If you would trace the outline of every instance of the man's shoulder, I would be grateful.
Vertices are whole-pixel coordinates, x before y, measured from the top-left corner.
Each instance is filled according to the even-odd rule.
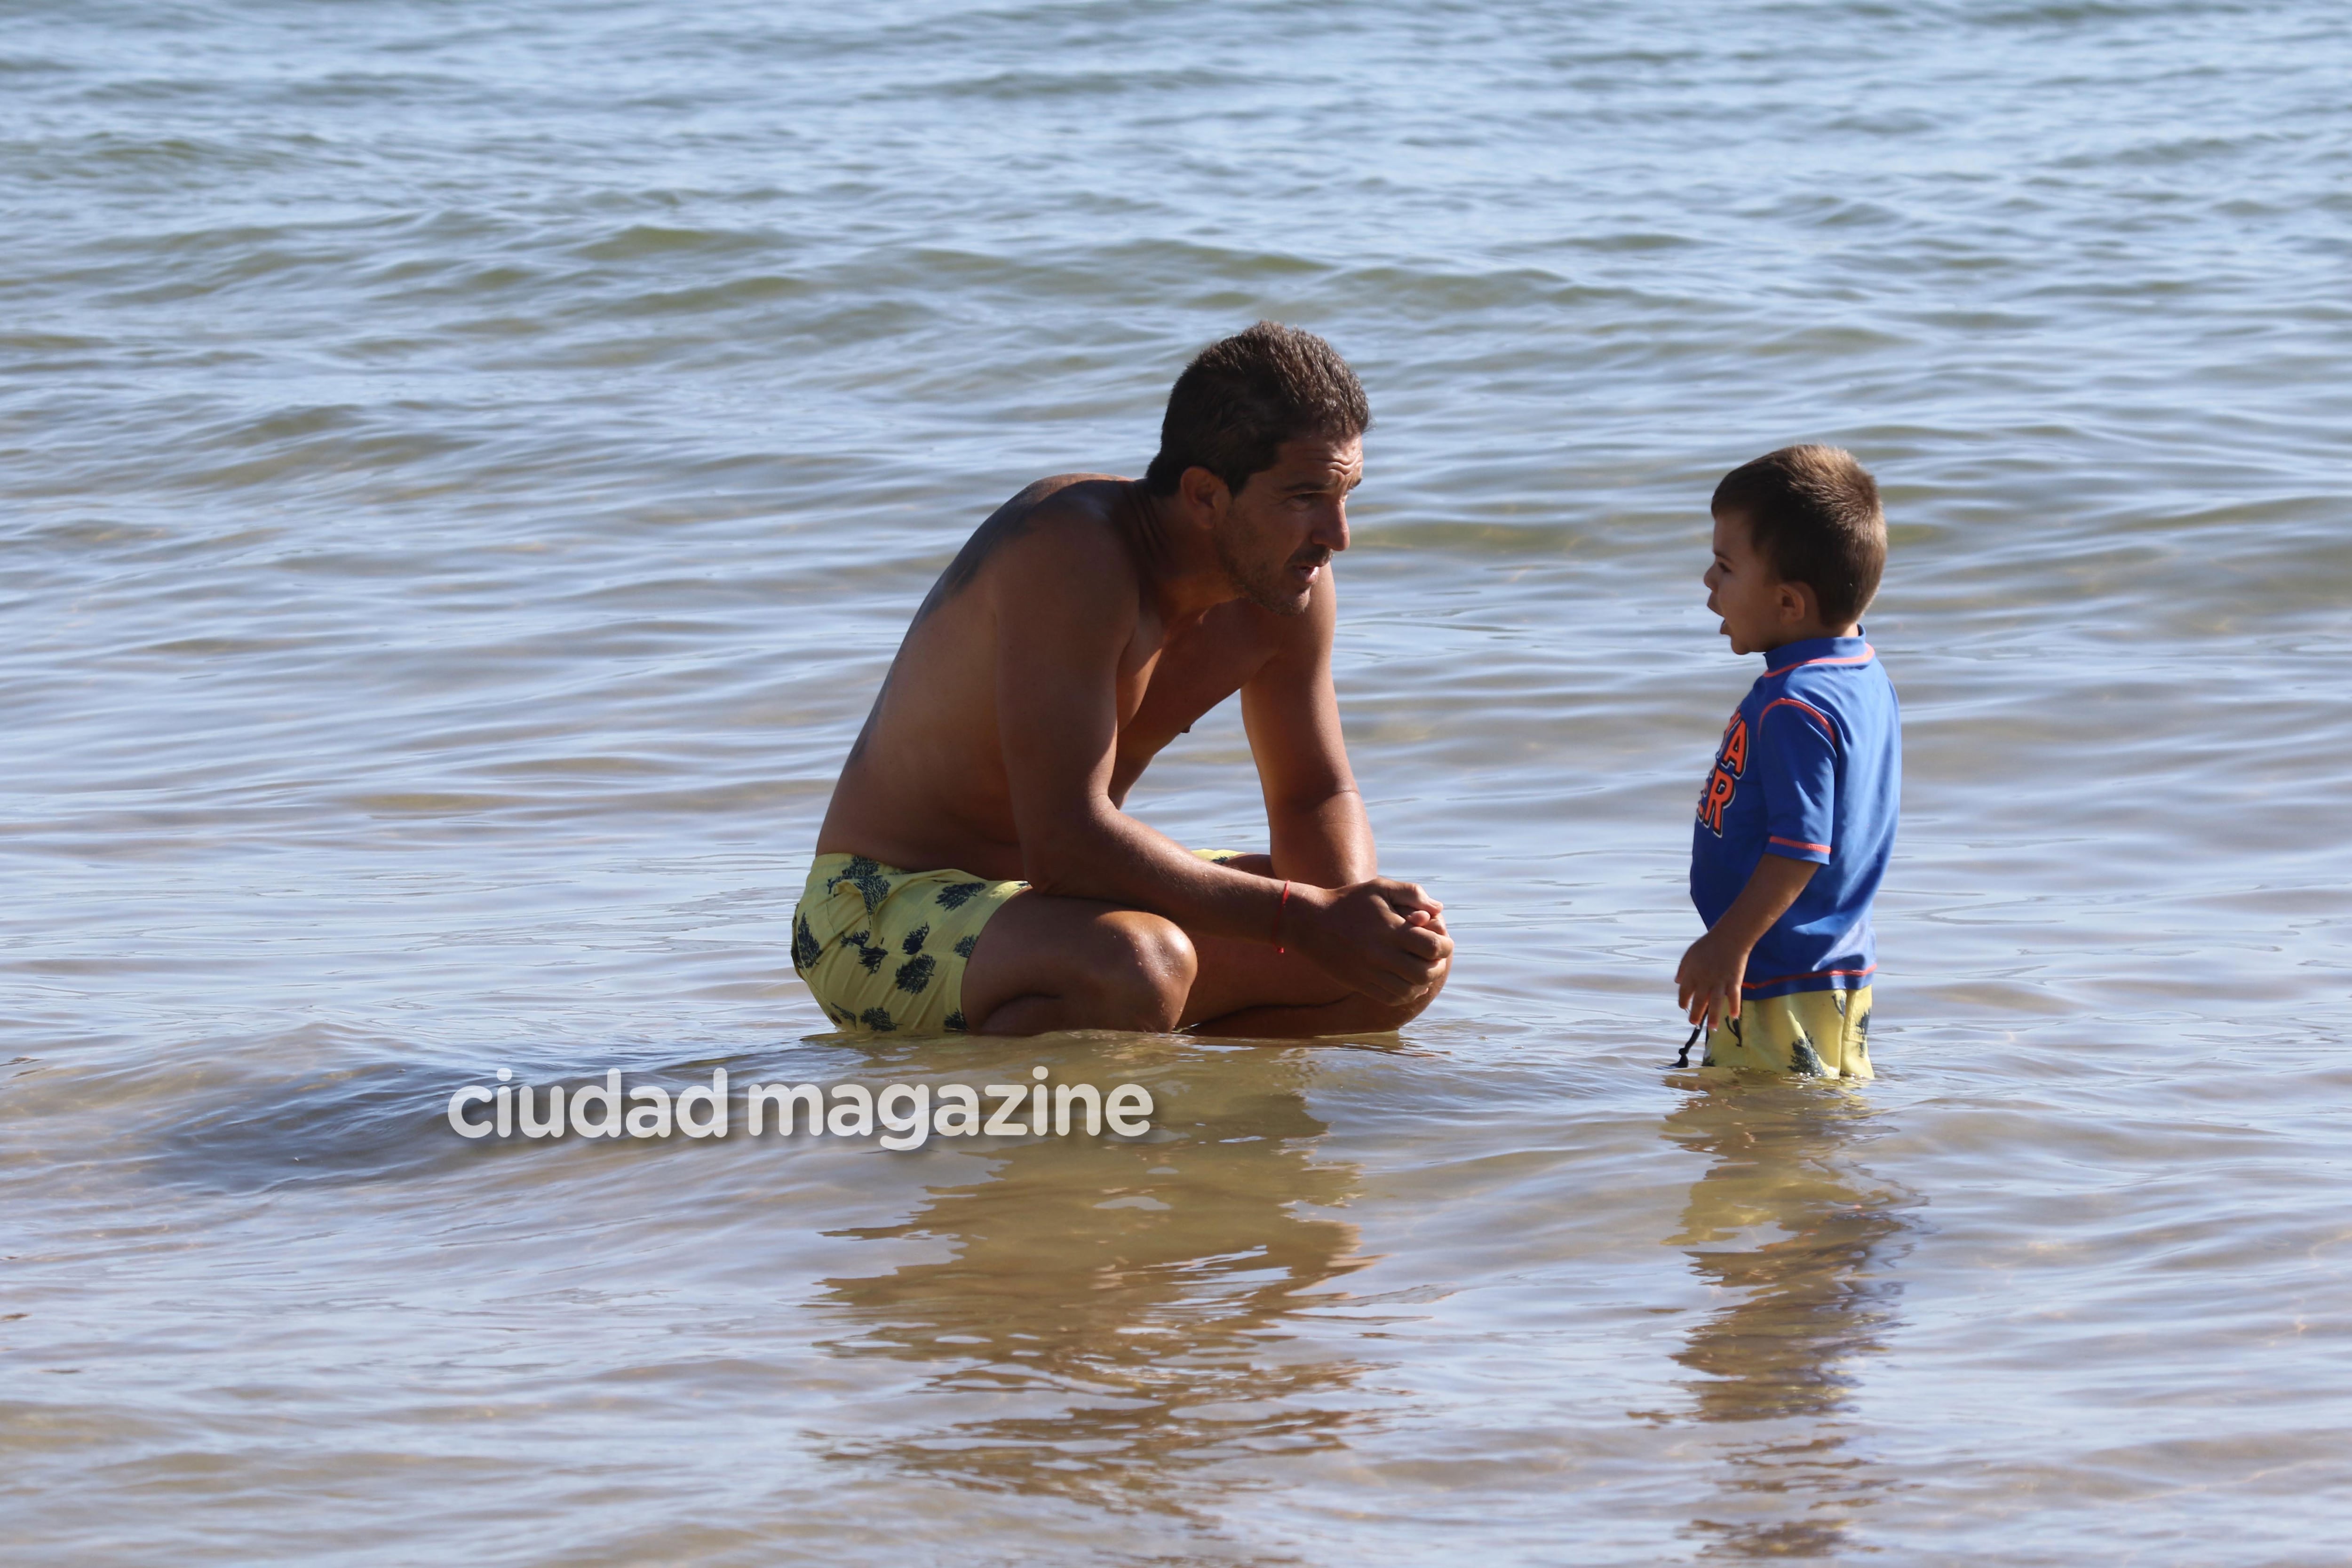
[[[985,521],[975,537],[994,531],[1005,535],[1004,543],[1042,542],[1104,561],[1129,556],[1121,510],[1130,504],[1129,481],[1101,474],[1065,474],[1039,479],[1017,493]]]
[[[1106,521],[1133,481],[1110,474],[1078,472],[1048,476],[1029,483],[1005,502],[1000,512],[1018,510],[1036,515],[1090,515]]]
[[[1043,595],[1106,594],[1121,603],[1129,601],[1140,573],[1120,510],[1130,503],[1126,482],[1101,475],[1069,475],[1039,481],[1024,495],[1034,494],[1019,523],[998,551],[1010,569],[994,574],[993,594],[999,603],[1031,601]]]
[[[977,528],[942,576],[918,618],[955,599],[974,584],[993,603],[1031,603],[1045,595],[1066,595],[1073,587],[1089,592],[1110,591],[1114,598],[1123,597],[1118,589],[1132,584],[1138,574],[1118,514],[1129,489],[1128,481],[1099,474],[1068,474],[1042,479],[1016,492]]]

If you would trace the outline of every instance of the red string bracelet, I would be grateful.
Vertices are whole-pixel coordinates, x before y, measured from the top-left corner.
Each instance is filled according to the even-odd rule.
[[[1274,929],[1274,942],[1277,955],[1283,955],[1286,951],[1280,940],[1282,921],[1291,885],[1287,879],[1284,883]]]

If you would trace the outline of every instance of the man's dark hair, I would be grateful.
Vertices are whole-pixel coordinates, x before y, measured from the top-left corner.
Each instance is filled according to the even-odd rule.
[[[1232,492],[1240,492],[1251,476],[1272,467],[1284,442],[1306,435],[1345,440],[1361,435],[1371,423],[1368,402],[1356,376],[1328,342],[1310,332],[1262,321],[1247,330],[1210,345],[1186,366],[1171,393],[1162,426],[1160,449],[1145,474],[1143,487],[1152,496],[1172,495],[1185,469],[1200,466],[1219,477]]]
[[[1814,591],[1821,620],[1833,626],[1857,620],[1876,593],[1887,552],[1885,524],[1874,480],[1846,450],[1824,446],[1801,445],[1781,448],[1734,469],[1716,488],[1710,508],[1717,515],[1738,514],[1746,520],[1754,549],[1782,582],[1804,584]]]

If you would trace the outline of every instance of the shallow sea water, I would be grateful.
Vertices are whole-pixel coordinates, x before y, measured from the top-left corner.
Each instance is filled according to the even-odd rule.
[[[0,1506],[12,1562],[1647,1563],[1754,1557],[1913,1563],[2332,1563],[2352,1521],[2346,787],[2351,769],[2352,138],[2342,14],[2329,4],[1012,5],[91,3],[10,5],[0,41]],[[786,922],[833,776],[912,606],[971,526],[1026,479],[1075,468],[1139,472],[1184,356],[1260,315],[1323,331],[1359,366],[1377,414],[1341,586],[1340,695],[1387,868],[1444,898],[1463,950],[1451,990],[1403,1037],[1290,1049],[1107,1035],[1008,1042],[841,1039],[789,973]],[[1885,484],[1895,556],[1870,628],[1906,702],[1905,831],[1881,910],[1875,1084],[1848,1090],[1670,1073],[1689,805],[1722,719],[1749,679],[1701,607],[1708,488],[1736,462],[1807,437],[1850,445]],[[461,1142],[440,1120],[450,1089],[486,1079],[982,1082],[1036,1067],[1159,1097],[1150,1141]],[[1245,745],[1228,707],[1163,758],[1132,806],[1188,843],[1262,837]]]

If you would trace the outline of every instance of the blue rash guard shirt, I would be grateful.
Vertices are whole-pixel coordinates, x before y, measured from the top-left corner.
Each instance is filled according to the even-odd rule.
[[[1900,786],[1900,719],[1895,690],[1869,645],[1860,637],[1805,639],[1765,654],[1767,668],[1733,714],[1700,795],[1689,888],[1697,910],[1711,930],[1742,891],[1765,853],[1817,863],[1822,868],[1757,944],[1748,961],[1742,996],[1758,1000],[1801,992],[1864,987],[1877,965],[1870,909],[1887,866],[1896,828]]]

